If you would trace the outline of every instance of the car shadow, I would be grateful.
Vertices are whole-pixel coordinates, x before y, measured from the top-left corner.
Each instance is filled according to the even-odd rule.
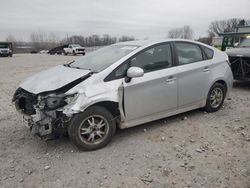
[[[143,124],[133,127],[125,129],[118,129],[116,134],[114,140],[116,143],[120,141],[122,139],[120,138],[129,139],[129,137],[133,137],[142,134],[144,134],[145,131],[149,132],[158,129],[159,129],[160,132],[160,129],[166,126],[178,126],[175,124],[181,123],[179,122],[185,119],[183,118],[191,118],[195,116],[199,116],[203,114],[205,112],[201,109],[198,109],[194,110],[186,112],[168,117],[157,120],[147,123]]]
[[[245,90],[250,90],[250,81],[235,81],[233,85],[233,89],[234,88]]]
[[[125,129],[120,129],[118,128],[115,135],[110,144],[108,144],[107,148],[111,149],[120,145],[120,143],[124,141],[124,140],[128,140],[134,137],[138,136],[142,134],[145,134],[146,131],[149,132],[153,131],[157,129],[161,130],[160,129],[166,126],[175,126],[186,117],[191,118],[195,116],[199,116],[204,113],[201,109],[198,109],[172,116],[147,123],[143,124],[133,127]],[[59,147],[59,148],[63,147],[68,149],[66,149],[69,153],[73,150],[75,150],[81,152],[81,151],[76,148],[70,140],[68,136],[62,136],[62,137],[55,139],[46,141],[46,146],[48,150],[52,150]]]

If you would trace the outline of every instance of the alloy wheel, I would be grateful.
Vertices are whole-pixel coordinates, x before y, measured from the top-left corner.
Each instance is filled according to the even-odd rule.
[[[223,100],[223,92],[221,88],[217,87],[213,89],[210,96],[210,103],[212,108],[218,108],[221,104]]]
[[[79,134],[81,141],[87,144],[97,144],[103,141],[105,138],[109,129],[108,123],[106,119],[102,116],[98,115],[93,115],[84,119],[79,127]]]

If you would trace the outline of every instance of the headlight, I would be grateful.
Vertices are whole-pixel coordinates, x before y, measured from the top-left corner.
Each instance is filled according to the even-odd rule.
[[[43,98],[44,100],[44,109],[47,110],[55,110],[64,106],[68,104],[74,100],[77,94],[72,94],[68,95],[64,94],[59,95],[51,94]]]

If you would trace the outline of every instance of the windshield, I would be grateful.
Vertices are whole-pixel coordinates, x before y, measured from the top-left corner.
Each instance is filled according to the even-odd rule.
[[[74,45],[70,45],[73,47],[82,47],[78,44],[72,44]]]
[[[250,47],[250,39],[245,39],[237,46],[240,47]]]
[[[99,72],[105,69],[114,63],[128,54],[137,48],[138,48],[138,46],[124,45],[110,45],[112,46],[105,47],[88,54],[85,56],[81,58],[80,58],[69,65],[70,67],[84,69],[90,70],[93,72]]]
[[[0,48],[8,48],[9,46],[9,44],[0,44]]]

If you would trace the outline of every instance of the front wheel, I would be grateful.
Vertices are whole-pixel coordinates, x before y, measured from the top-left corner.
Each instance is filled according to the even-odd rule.
[[[222,106],[226,95],[226,90],[225,86],[219,83],[215,83],[210,89],[210,90],[208,94],[205,109],[205,111],[210,112],[215,112],[219,110]]]
[[[77,114],[73,117],[70,123],[68,128],[68,132],[69,136],[72,141],[79,149],[84,150],[94,150],[99,149],[107,145],[111,140],[116,130],[116,125],[113,116],[106,108],[99,106],[94,106],[89,108],[85,111],[83,113]]]

